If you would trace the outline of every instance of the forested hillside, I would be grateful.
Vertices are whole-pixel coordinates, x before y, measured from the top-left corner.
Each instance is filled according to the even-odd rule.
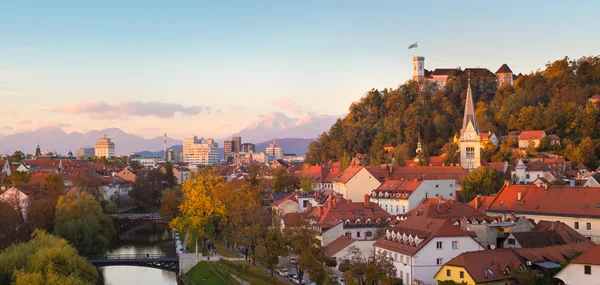
[[[310,144],[306,159],[310,163],[319,163],[331,160],[344,161],[357,153],[367,154],[369,163],[375,165],[386,161],[382,145],[389,143],[396,147],[395,153],[401,160],[413,157],[419,135],[429,155],[440,154],[443,147],[461,127],[467,84],[467,76],[471,76],[471,85],[476,108],[476,114],[480,131],[493,131],[498,137],[508,135],[511,131],[532,130],[545,130],[547,134],[556,134],[563,139],[562,147],[552,150],[557,153],[565,154],[569,160],[595,165],[600,153],[594,151],[600,144],[600,112],[598,106],[588,103],[588,98],[600,93],[600,57],[583,57],[577,60],[564,59],[555,61],[548,68],[518,78],[512,86],[505,84],[498,88],[494,77],[468,74],[458,68],[451,75],[445,88],[440,90],[430,82],[422,86],[411,80],[393,90],[371,90],[358,102],[352,104],[346,117],[337,121],[327,133],[323,133],[316,141]],[[499,150],[487,154],[488,160],[502,161],[511,158],[510,148],[514,142],[508,140],[502,143]]]

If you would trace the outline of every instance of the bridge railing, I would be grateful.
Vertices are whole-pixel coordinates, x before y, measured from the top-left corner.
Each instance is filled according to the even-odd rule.
[[[160,259],[173,258],[177,258],[177,255],[154,254],[106,254],[108,255],[103,255],[85,256],[86,260],[90,261],[95,260],[125,260],[146,259]]]
[[[163,217],[158,213],[131,213],[127,214],[114,214],[108,215],[114,218],[121,219],[163,219]]]

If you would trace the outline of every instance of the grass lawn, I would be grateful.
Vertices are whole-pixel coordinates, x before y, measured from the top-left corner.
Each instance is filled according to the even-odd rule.
[[[261,267],[255,266],[250,265],[247,272],[242,268],[247,264],[246,261],[233,261],[233,262],[221,259],[217,264],[217,265],[222,271],[230,273],[243,280],[248,282],[253,285],[287,285],[288,283],[281,281],[275,277],[272,277],[268,274]]]
[[[220,270],[214,263],[210,263],[205,261],[201,261],[195,266],[186,274],[189,279],[196,285],[204,284],[219,285],[237,285],[238,283],[227,273]]]
[[[211,240],[216,248],[217,250],[218,255],[220,255],[227,258],[237,258],[242,257],[236,253],[233,252],[228,249],[227,248],[224,242],[225,241]]]

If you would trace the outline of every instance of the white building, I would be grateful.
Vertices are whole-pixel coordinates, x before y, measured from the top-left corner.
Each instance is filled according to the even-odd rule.
[[[110,158],[115,157],[115,143],[111,141],[111,139],[106,137],[106,135],[104,135],[104,137],[99,139],[96,143],[95,146],[95,156],[97,157],[101,157]]]
[[[557,175],[555,169],[550,164],[540,161],[533,161],[526,164],[520,159],[517,165],[513,171],[511,171],[511,179],[513,183],[532,183],[539,178],[543,178],[550,182],[557,180],[556,175]]]
[[[337,266],[335,268],[339,277],[343,273],[338,270],[339,266],[344,260],[348,260],[352,258],[352,252],[353,248],[359,249],[364,259],[372,256],[374,252],[372,247],[376,240],[360,240],[352,238],[348,236],[342,236],[325,246],[325,254],[326,256],[335,258],[337,262]]]
[[[513,214],[521,216],[522,215],[537,222],[541,220],[558,221],[570,226],[575,230],[595,243],[600,242],[600,187],[580,187],[545,185],[541,184],[535,185],[506,185],[500,190],[496,196],[485,210],[487,214],[496,216],[501,215],[506,219]]]
[[[0,201],[1,201],[10,205],[18,212],[22,215],[23,219],[26,220],[27,218],[27,209],[30,201],[28,196],[15,187],[12,187],[0,195]]]
[[[434,277],[444,263],[464,252],[483,250],[484,248],[467,232],[447,221],[416,216],[399,222],[387,229],[385,235],[375,242],[374,247],[375,251],[386,255],[392,259],[397,272],[397,277],[401,278],[404,285],[412,285],[416,279],[426,284],[436,284]]]
[[[161,158],[157,157],[143,157],[139,155],[132,155],[128,157],[129,162],[130,161],[135,161],[139,163],[141,165],[145,167],[155,167],[158,161],[162,160]]]
[[[182,184],[187,181],[190,177],[191,175],[191,171],[189,168],[181,166],[173,166],[173,173],[176,180],[178,184]]]
[[[462,167],[468,170],[473,170],[481,166],[481,159],[480,155],[481,149],[481,139],[477,125],[475,113],[475,106],[473,102],[472,94],[469,79],[462,127],[460,134],[460,162]]]
[[[376,189],[371,192],[371,201],[378,204],[391,214],[402,214],[411,210],[422,203],[425,199],[441,197],[448,199],[452,198],[456,191],[456,184],[455,180],[427,180],[419,181],[397,180],[387,180]]]
[[[563,281],[565,285],[573,285],[586,284],[595,285],[600,284],[600,246],[595,246],[595,247],[585,252],[571,261],[571,262],[558,273],[554,277]]]
[[[381,183],[366,167],[360,166],[350,166],[333,179],[333,189],[336,193],[340,193],[344,198],[356,201],[361,201],[365,194],[370,194],[371,191],[379,187]]]
[[[265,153],[268,155],[272,156],[272,158],[273,160],[282,159],[284,158],[284,152],[283,148],[280,147],[275,144],[270,144],[268,148],[267,146]]]
[[[183,161],[193,165],[213,165],[218,163],[218,143],[211,138],[206,139],[202,138],[198,139],[195,135],[194,137],[183,140]]]
[[[75,157],[79,158],[80,157],[91,157],[95,155],[95,149],[93,148],[77,148],[75,153]]]

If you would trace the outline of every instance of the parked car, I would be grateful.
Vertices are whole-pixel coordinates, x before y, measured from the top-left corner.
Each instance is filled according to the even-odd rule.
[[[300,282],[299,276],[296,274],[291,274],[290,276],[290,280],[293,284],[304,285],[305,285],[305,281],[304,279]]]
[[[287,277],[289,274],[289,270],[287,268],[283,268],[280,267],[276,268],[275,272],[279,275],[283,277]]]
[[[289,259],[289,263],[292,264],[297,264],[297,262],[298,262],[296,257],[290,257]]]

